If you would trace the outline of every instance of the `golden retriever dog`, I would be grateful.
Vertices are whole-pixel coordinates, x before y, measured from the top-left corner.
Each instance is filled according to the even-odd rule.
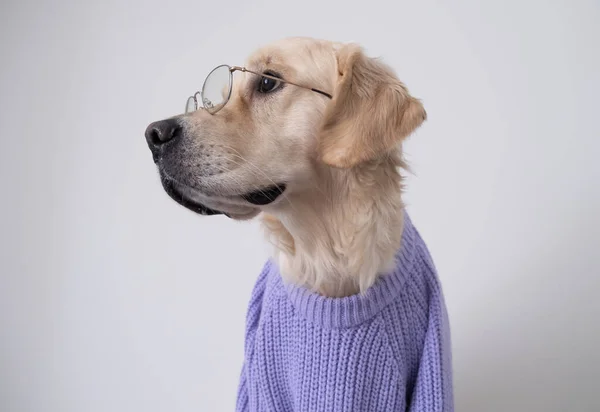
[[[250,219],[262,212],[264,226],[274,246],[274,256],[287,280],[304,285],[326,296],[337,297],[350,295],[368,288],[393,265],[394,256],[399,247],[403,224],[402,179],[397,169],[403,165],[401,142],[426,120],[426,113],[420,101],[410,95],[406,87],[386,65],[365,55],[360,47],[304,38],[291,38],[273,44],[258,51],[250,57],[246,67],[330,93],[333,98],[282,82],[276,83],[273,90],[261,93],[257,85],[261,78],[249,72],[234,74],[230,100],[215,116],[204,110],[154,123],[147,129],[148,143],[155,156],[165,189],[176,201],[203,214],[223,213],[234,219]],[[251,199],[262,190],[266,198]],[[177,142],[163,138],[165,133],[176,138]]]
[[[245,365],[238,397],[238,410],[408,410],[450,410],[452,405],[448,330],[442,295],[426,247],[411,244],[418,235],[405,213],[402,197],[403,141],[426,120],[426,112],[420,100],[412,96],[390,67],[377,59],[371,58],[358,46],[308,38],[287,38],[253,52],[245,66],[218,66],[207,78],[202,89],[187,100],[186,113],[150,124],[145,137],[158,169],[164,189],[178,203],[202,215],[222,214],[241,221],[261,215],[266,234],[274,246],[272,259],[257,282],[248,316]],[[364,336],[385,346],[372,361],[360,356],[372,356],[343,345],[345,333],[360,330],[357,319],[368,320]],[[307,324],[318,328],[332,342],[327,352],[315,357],[321,360],[320,373],[306,367],[312,361],[300,353],[323,350],[322,337],[313,342]],[[265,297],[277,287],[279,280],[293,292],[269,318],[262,316],[278,297]],[[304,337],[294,343],[276,336],[280,351],[273,351],[260,339],[270,339],[278,333]],[[409,256],[402,265],[418,274],[395,282],[399,256]],[[375,368],[364,376],[382,374],[380,378],[353,378],[354,363]],[[303,320],[289,320],[301,315],[306,305],[321,305]],[[341,400],[332,394],[351,389],[354,398]],[[317,376],[323,383],[310,387],[310,376]],[[395,388],[392,402],[389,391],[382,395],[381,388]],[[274,326],[264,326],[279,316],[285,316]],[[333,355],[327,367],[321,361]],[[264,357],[255,355],[262,348]],[[359,336],[352,341],[359,345]]]

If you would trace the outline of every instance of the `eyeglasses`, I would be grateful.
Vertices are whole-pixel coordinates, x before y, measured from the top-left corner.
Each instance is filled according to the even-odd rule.
[[[278,83],[272,84],[267,81],[270,80],[277,82],[286,83],[318,93],[332,99],[332,95],[323,91],[313,88],[301,85],[269,74],[254,72],[244,67],[221,65],[211,71],[204,82],[201,92],[197,92],[188,98],[186,103],[185,112],[187,114],[198,110],[198,96],[200,98],[203,106],[210,114],[214,114],[224,107],[229,100],[231,95],[233,82],[233,73],[236,71],[247,72],[261,77],[261,81],[265,87],[274,86],[269,90],[274,90]]]

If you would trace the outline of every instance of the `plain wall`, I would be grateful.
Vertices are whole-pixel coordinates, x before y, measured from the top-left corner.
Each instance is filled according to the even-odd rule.
[[[248,54],[261,45],[291,34],[362,43],[370,55],[382,57],[425,105],[429,121],[406,143],[406,153],[415,173],[409,177],[406,197],[409,213],[428,244],[438,267],[451,318],[457,411],[600,411],[600,299],[600,201],[599,188],[600,4],[596,1],[295,1],[37,1],[8,0],[0,4],[0,168],[2,178],[0,268],[0,408],[1,412],[233,411],[242,358],[245,311],[251,287],[269,251],[258,223],[238,223],[223,217],[199,217],[177,205],[163,192],[143,135],[147,123],[182,112],[187,96],[199,89],[208,70],[221,63],[242,64]]]

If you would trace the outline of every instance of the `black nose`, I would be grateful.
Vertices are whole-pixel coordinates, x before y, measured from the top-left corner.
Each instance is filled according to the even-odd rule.
[[[151,123],[147,128],[145,132],[145,136],[148,144],[153,153],[162,145],[167,142],[180,136],[182,132],[182,127],[176,119],[167,119]]]

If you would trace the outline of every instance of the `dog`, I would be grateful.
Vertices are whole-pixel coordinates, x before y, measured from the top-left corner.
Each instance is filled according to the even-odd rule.
[[[207,78],[202,89],[187,100],[186,113],[150,124],[144,133],[165,190],[176,202],[202,215],[223,214],[235,220],[248,220],[260,215],[268,238],[274,246],[272,258],[266,264],[253,290],[247,315],[245,357],[237,397],[237,411],[447,411],[453,408],[450,338],[445,302],[430,254],[404,208],[402,200],[404,164],[401,144],[428,118],[422,102],[411,95],[392,69],[381,61],[370,57],[357,45],[299,37],[280,40],[254,52],[244,66],[219,65]]]

